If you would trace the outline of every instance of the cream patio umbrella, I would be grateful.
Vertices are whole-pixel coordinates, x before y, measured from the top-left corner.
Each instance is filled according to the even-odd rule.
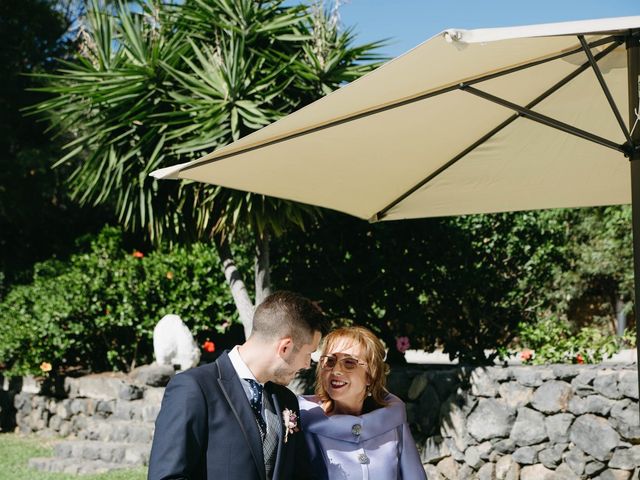
[[[447,30],[365,76],[306,107],[246,137],[197,160],[153,172],[157,178],[190,179],[326,207],[372,221],[534,209],[621,204],[640,201],[640,125],[635,130],[640,62],[640,17],[617,18],[506,28],[470,30]],[[636,295],[639,299],[640,204],[634,210]]]

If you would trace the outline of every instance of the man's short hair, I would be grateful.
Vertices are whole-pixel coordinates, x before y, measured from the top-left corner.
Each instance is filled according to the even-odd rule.
[[[314,333],[318,331],[322,333],[325,327],[325,318],[321,309],[312,301],[298,294],[287,291],[277,291],[270,295],[256,308],[253,319],[253,327],[252,334],[267,339],[278,339],[290,336],[297,347],[306,344],[311,343]]]

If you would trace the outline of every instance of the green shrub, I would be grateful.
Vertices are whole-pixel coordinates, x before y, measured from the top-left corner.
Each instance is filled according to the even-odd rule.
[[[53,260],[36,265],[32,284],[12,288],[0,304],[0,364],[4,364],[5,374],[14,375],[39,372],[42,362],[52,363],[54,371],[76,367],[94,371],[127,370],[133,362],[149,362],[153,358],[152,335],[155,324],[167,313],[179,314],[195,335],[215,329],[221,331],[235,319],[235,308],[223,278],[216,252],[210,245],[196,244],[189,249],[177,248],[169,252],[156,252],[145,255],[139,251],[127,252],[122,248],[122,233],[117,229],[108,227],[91,243],[90,252],[73,255],[67,263]]]
[[[549,316],[534,324],[520,324],[520,345],[531,352],[523,355],[524,363],[540,364],[563,363],[600,363],[604,357],[609,356],[619,351],[622,346],[630,342],[631,337],[628,332],[622,339],[612,335],[605,335],[599,329],[591,327],[584,327],[573,333],[568,321]]]

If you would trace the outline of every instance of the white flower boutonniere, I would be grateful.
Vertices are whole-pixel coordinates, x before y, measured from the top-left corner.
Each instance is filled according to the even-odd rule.
[[[287,408],[282,411],[283,420],[285,431],[284,444],[288,441],[288,435],[299,431],[298,422],[298,417],[295,412]]]

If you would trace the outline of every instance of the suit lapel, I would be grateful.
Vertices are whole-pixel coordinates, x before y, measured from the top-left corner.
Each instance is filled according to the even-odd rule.
[[[218,369],[218,384],[232,412],[247,443],[257,468],[262,479],[266,480],[261,437],[258,429],[253,411],[252,411],[240,380],[237,375],[225,351],[216,362]]]
[[[277,431],[278,435],[278,443],[275,466],[273,472],[273,479],[280,479],[280,471],[283,460],[283,453],[284,445],[283,441],[284,435],[284,424],[282,420],[282,412],[283,410],[276,394],[272,392],[271,385],[272,384],[268,383],[265,386],[265,390],[269,393],[271,401],[275,411],[275,414],[278,419],[278,425],[279,427]]]

